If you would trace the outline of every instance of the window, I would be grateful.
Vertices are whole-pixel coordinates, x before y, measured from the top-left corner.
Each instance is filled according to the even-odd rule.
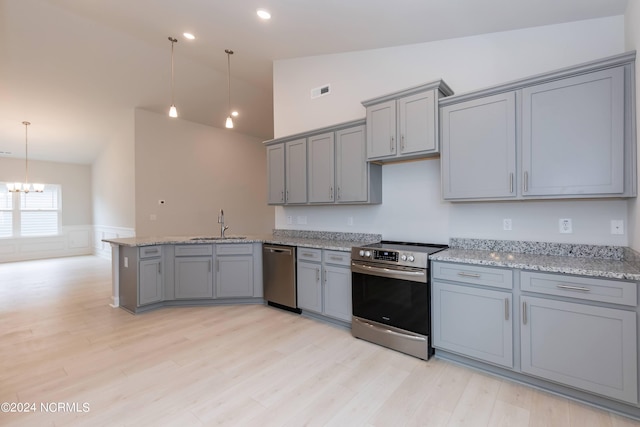
[[[47,184],[43,192],[39,193],[32,191],[28,193],[9,193],[5,183],[0,183],[0,237],[26,237],[59,235],[61,212],[61,187],[57,185]]]

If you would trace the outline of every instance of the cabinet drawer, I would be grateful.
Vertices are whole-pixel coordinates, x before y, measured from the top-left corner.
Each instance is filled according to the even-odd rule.
[[[633,282],[618,281],[605,279],[582,277],[523,271],[521,274],[521,290],[531,292],[602,302],[633,306],[637,306],[637,284]]]
[[[351,255],[350,252],[346,252],[327,250],[323,250],[323,262],[329,264],[341,265],[346,266],[350,266]]]
[[[213,255],[213,245],[175,245],[175,256],[200,256]]]
[[[139,250],[139,258],[142,259],[148,258],[159,257],[162,255],[162,247],[159,245],[153,245],[155,246],[150,246],[140,247]]]
[[[468,264],[454,264],[438,262],[432,263],[433,275],[434,279],[439,279],[459,282],[500,288],[509,289],[513,289],[513,270],[479,266]]]
[[[253,249],[252,244],[217,244],[216,247],[216,255],[232,255],[249,254],[253,254]]]
[[[322,258],[322,250],[320,249],[307,248],[303,247],[298,247],[297,252],[297,260],[302,261],[312,261],[321,262]]]

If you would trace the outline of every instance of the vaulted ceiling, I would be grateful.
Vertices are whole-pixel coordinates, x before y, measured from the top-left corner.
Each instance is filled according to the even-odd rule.
[[[128,119],[132,121],[132,109],[138,107],[166,114],[170,103],[170,35],[179,39],[175,47],[175,102],[182,119],[222,128],[227,112],[227,48],[235,50],[231,60],[232,106],[240,112],[234,131],[268,139],[273,136],[272,65],[274,60],[387,47],[624,14],[628,0],[369,0],[173,0],[0,0],[0,157],[24,158],[24,119],[32,122],[29,132],[29,158],[90,164]],[[266,8],[273,14],[270,21],[261,21],[255,14],[257,8]],[[184,31],[193,33],[197,39],[190,41],[181,37]]]

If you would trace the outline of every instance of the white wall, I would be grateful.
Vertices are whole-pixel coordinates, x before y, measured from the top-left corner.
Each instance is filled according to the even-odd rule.
[[[625,48],[628,50],[635,50],[640,48],[640,4],[636,1],[629,1],[625,15]],[[629,201],[629,210],[628,214],[629,222],[628,232],[629,236],[629,246],[636,250],[640,250],[640,205],[637,198]],[[640,84],[640,67],[636,64],[636,100],[640,99]],[[640,109],[636,108],[636,122],[640,124]],[[637,152],[639,156],[638,160],[640,163],[640,151]]]
[[[211,127],[142,110],[135,110],[135,152],[136,236],[178,235],[219,235],[220,229],[217,219],[219,209],[224,209],[228,235],[271,233],[274,221],[274,208],[267,205],[266,168],[266,152],[260,139],[244,135],[232,130]],[[165,200],[164,206],[157,203],[160,199]]]
[[[29,160],[29,181],[50,184],[57,184],[61,186],[62,192],[62,199],[61,234],[56,236],[0,239],[0,262],[15,261],[53,257],[87,254],[92,252],[92,236],[91,232],[92,216],[91,166],[87,165]],[[25,159],[15,159],[2,157],[0,161],[0,182],[23,182],[25,174]]]
[[[360,101],[441,78],[443,78],[457,94],[624,52],[624,16],[614,17],[398,47],[277,61],[274,65],[274,130],[277,137],[364,117],[365,110]],[[439,159],[383,166],[383,205],[367,207],[289,207],[276,209],[276,228],[289,228],[381,232],[384,238],[447,243],[449,237],[474,237],[624,245],[628,245],[628,235],[614,236],[609,234],[609,219],[623,219],[627,224],[627,202],[618,200],[606,201],[567,201],[492,203],[446,203],[441,200]],[[331,84],[332,94],[311,100],[309,90],[327,83]],[[574,234],[559,234],[557,220],[568,217],[573,219]],[[502,218],[511,218],[514,224],[512,232],[502,232]],[[306,216],[307,224],[296,223],[299,216]],[[347,219],[353,216],[354,227],[347,226]],[[289,215],[295,223],[286,224]]]
[[[118,126],[114,127],[111,138],[92,165],[93,211],[94,237],[94,250],[99,256],[110,257],[111,252],[110,245],[100,241],[106,238],[128,237],[135,235],[135,169],[134,112],[131,108],[119,112]]]

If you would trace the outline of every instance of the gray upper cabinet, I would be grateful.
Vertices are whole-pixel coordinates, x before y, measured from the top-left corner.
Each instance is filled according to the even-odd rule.
[[[438,100],[443,96],[452,95],[452,91],[442,80],[433,82],[361,102],[367,110],[367,159],[371,161],[390,161],[433,156],[439,154],[438,125]]]
[[[285,189],[285,202],[293,204],[307,203],[307,142],[305,138],[287,142],[285,146],[286,150],[285,157],[286,170],[285,179],[286,184]]]
[[[285,204],[285,144],[280,144],[267,147],[267,158],[268,204]]]
[[[634,197],[637,192],[634,80],[635,52],[605,59],[537,76],[472,93],[444,98],[440,102],[443,199],[448,200],[480,200],[627,197]]]
[[[267,149],[269,193],[269,204],[378,204],[382,202],[382,165],[367,162],[365,119],[361,119],[265,142]]]
[[[366,202],[368,198],[369,174],[369,167],[366,161],[365,130],[365,126],[360,126],[341,130],[336,132],[336,198],[337,203],[360,202]]]
[[[335,195],[335,146],[334,133],[331,132],[309,137],[308,142],[309,155],[308,164],[309,203],[330,203],[334,201]]]
[[[624,68],[619,67],[600,71],[522,89],[522,138],[523,196],[549,195],[620,194],[624,193]]]
[[[442,121],[441,133],[443,138],[441,164],[443,198],[448,199],[485,198],[515,198],[516,156],[516,105],[514,92],[508,92],[443,107],[440,112]]]
[[[637,346],[636,313],[630,311],[524,296],[520,298],[522,303],[521,326],[521,370],[525,373],[633,404],[638,404]]]

